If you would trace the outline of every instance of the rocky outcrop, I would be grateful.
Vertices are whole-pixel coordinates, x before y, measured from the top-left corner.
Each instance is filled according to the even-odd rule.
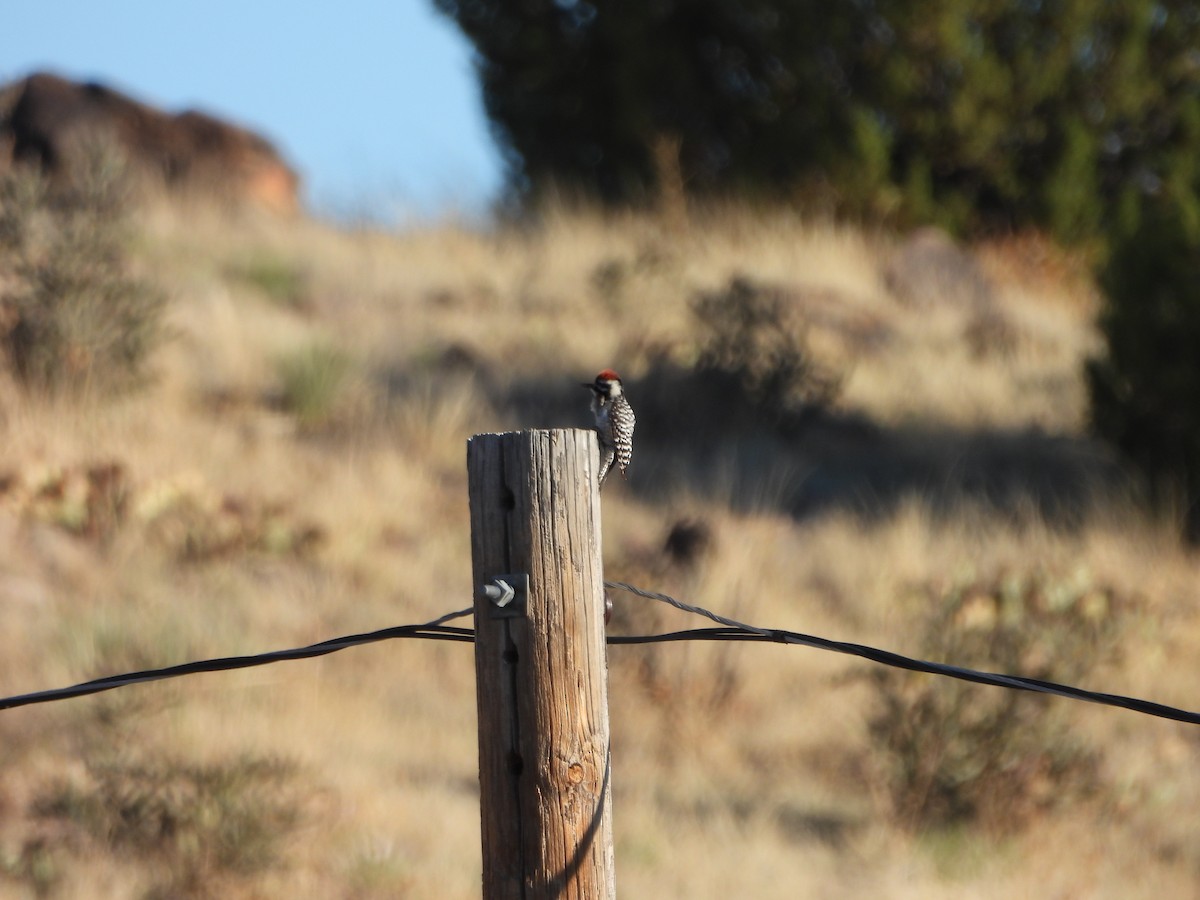
[[[65,177],[81,162],[88,142],[112,142],[125,157],[134,172],[174,193],[210,197],[239,205],[256,205],[284,214],[298,211],[299,178],[268,141],[256,133],[198,111],[167,113],[99,83],[79,83],[49,73],[37,73],[0,89],[0,168],[7,164],[38,164],[52,177]]]

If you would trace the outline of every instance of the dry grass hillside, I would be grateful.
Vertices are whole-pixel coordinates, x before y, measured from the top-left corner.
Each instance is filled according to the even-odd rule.
[[[1164,524],[1139,512],[1108,453],[1086,437],[1081,361],[1098,350],[1094,294],[1074,261],[1032,240],[1002,242],[963,255],[927,234],[908,241],[777,212],[724,208],[697,215],[688,231],[665,230],[653,218],[557,208],[524,227],[428,226],[392,234],[150,208],[140,214],[133,270],[165,291],[165,338],[150,357],[151,383],[128,393],[49,393],[0,382],[0,695],[194,659],[257,652],[431,618],[470,603],[464,442],[478,431],[587,424],[585,381],[606,365],[620,370],[639,415],[639,448],[628,480],[604,490],[605,576],[668,592],[741,619],[986,668],[1012,670],[1194,709],[1200,705],[1200,574]],[[1200,729],[1121,711],[904,675],[814,650],[756,645],[674,644],[610,649],[618,890],[626,897],[1187,897],[1200,885]],[[0,897],[474,897],[481,889],[472,654],[466,645],[392,642],[236,673],[208,674],[0,714]],[[691,625],[671,611],[618,596],[612,631]]]

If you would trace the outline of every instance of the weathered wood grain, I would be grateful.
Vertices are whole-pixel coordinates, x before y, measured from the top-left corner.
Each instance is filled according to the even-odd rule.
[[[523,613],[497,615],[491,600],[476,599],[476,659],[483,858],[483,896],[489,900],[516,898],[611,898],[616,896],[611,825],[611,783],[599,496],[595,483],[596,437],[591,430],[541,430],[476,436],[467,443],[474,582],[477,588],[504,573],[528,573],[529,589]]]

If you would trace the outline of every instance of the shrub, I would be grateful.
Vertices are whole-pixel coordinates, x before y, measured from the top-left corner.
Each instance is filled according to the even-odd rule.
[[[157,896],[205,895],[214,875],[251,875],[277,863],[282,842],[302,821],[299,795],[294,785],[294,766],[274,759],[246,757],[210,764],[194,764],[161,759],[90,766],[85,784],[60,784],[45,792],[34,805],[40,816],[68,821],[108,848],[162,866],[166,879],[152,892]]]
[[[49,390],[87,388],[109,391],[132,387],[144,379],[146,362],[163,337],[161,318],[165,298],[157,288],[131,274],[126,252],[130,204],[124,167],[112,148],[96,143],[83,156],[84,164],[69,180],[52,185],[27,167],[14,167],[0,179],[0,340],[8,365],[23,384]]]
[[[1046,697],[893,669],[871,671],[878,710],[870,724],[893,810],[901,823],[910,828],[978,824],[1000,832],[1018,829],[1033,813],[1080,795],[1095,786],[1097,755],[1070,736],[1064,717],[1064,705]],[[1122,613],[1112,592],[1093,586],[1084,574],[1065,579],[1036,574],[958,582],[947,589],[925,588],[918,592],[930,608],[922,623],[920,655],[972,668],[1016,674],[1063,683],[1078,683],[1116,639]]]
[[[350,371],[350,360],[346,354],[335,348],[324,344],[315,343],[279,358],[277,367],[282,389],[283,407],[295,416],[302,427],[315,428],[330,423],[339,402],[343,398]]]
[[[259,291],[276,304],[289,308],[302,310],[309,305],[309,275],[305,270],[283,258],[267,255],[250,257],[232,268],[231,273],[233,277]]]
[[[778,422],[806,407],[821,406],[831,402],[840,388],[839,379],[815,362],[806,344],[803,327],[785,291],[756,283],[745,276],[734,276],[723,290],[698,294],[692,309],[702,335],[697,369],[699,374],[730,382],[754,410],[772,422]]]
[[[1146,209],[1140,222],[1116,241],[1101,280],[1108,301],[1100,323],[1107,345],[1107,355],[1088,364],[1092,422],[1096,431],[1119,448],[1144,476],[1158,505],[1168,508],[1183,507],[1185,532],[1194,542],[1200,538],[1200,374],[1200,215],[1185,205],[1163,203]]]

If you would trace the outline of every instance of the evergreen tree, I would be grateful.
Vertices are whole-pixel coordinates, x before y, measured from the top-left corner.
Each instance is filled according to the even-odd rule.
[[[809,0],[619,0],[593,3],[578,0],[435,0],[474,43],[486,108],[509,165],[512,186],[523,192],[559,183],[581,187],[608,201],[637,201],[654,188],[653,146],[663,135],[682,138],[682,166],[692,191],[767,190],[798,182],[841,153],[838,142],[850,129],[853,111],[845,101],[850,85],[832,48],[853,41],[861,19],[851,8]]]
[[[838,4],[810,0],[433,0],[473,41],[487,110],[508,162],[511,186],[522,197],[561,183],[613,202],[640,201],[655,189],[654,147],[661,138],[678,138],[684,183],[693,194],[830,196],[852,213],[939,222],[958,230],[1034,225],[1072,240],[1094,237],[1164,184],[1194,202],[1200,187],[1200,0],[850,0]]]
[[[1182,511],[1185,529],[1193,540],[1200,540],[1200,385],[1200,223],[1193,206],[1164,195],[1147,204],[1137,222],[1118,239],[1101,278],[1109,301],[1100,323],[1107,343],[1107,355],[1088,364],[1093,423],[1097,431],[1120,449],[1146,477],[1154,500],[1169,509]]]

